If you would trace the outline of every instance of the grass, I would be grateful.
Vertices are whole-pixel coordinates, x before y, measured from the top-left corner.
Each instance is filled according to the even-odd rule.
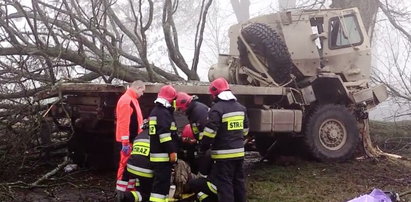
[[[382,141],[388,138],[397,137],[402,137],[406,136],[411,137],[411,121],[388,122],[376,121],[371,121],[370,124],[370,132],[373,138],[378,142]]]
[[[406,156],[411,158],[411,121],[388,122],[374,121],[370,121],[370,131],[372,139],[383,151],[399,154]]]
[[[353,160],[342,163],[322,163],[302,160],[298,160],[290,166],[283,166],[267,163],[261,163],[253,165],[246,182],[247,186],[248,198],[250,202],[269,202],[283,201],[287,202],[334,201],[346,201],[370,192],[375,188],[400,193],[411,190],[411,161],[405,160],[379,159],[368,159],[363,161]],[[404,137],[411,137],[411,121],[404,121],[395,123],[372,121],[370,125],[371,134],[374,141],[382,148],[386,140]],[[411,195],[402,197],[403,201],[411,201]],[[411,155],[410,148],[406,148],[400,151]],[[405,145],[411,142],[401,142]]]
[[[359,161],[354,160],[349,162],[330,164],[303,161],[299,162],[295,165],[286,167],[282,166],[265,164],[256,166],[248,177],[247,182],[248,198],[250,202],[256,201],[296,201],[345,201],[369,192],[374,188],[378,188],[389,191],[404,192],[411,189],[411,176],[408,175],[411,171],[411,166],[410,162],[398,161],[384,159],[377,162],[373,160]],[[411,198],[405,198],[410,202]]]

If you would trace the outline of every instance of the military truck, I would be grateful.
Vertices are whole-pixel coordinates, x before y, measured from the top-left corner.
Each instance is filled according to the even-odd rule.
[[[295,10],[260,16],[230,27],[229,31],[230,47],[228,54],[220,55],[217,63],[210,68],[208,77],[210,81],[220,77],[226,78],[232,86],[232,90],[240,102],[247,107],[250,124],[250,136],[255,139],[256,146],[261,155],[266,157],[270,155],[278,137],[289,136],[298,138],[314,158],[323,161],[341,161],[350,158],[358,147],[360,142],[360,130],[367,126],[368,110],[387,98],[386,88],[381,85],[371,87],[369,83],[371,68],[371,54],[370,43],[357,8],[340,10],[336,9],[316,10]],[[111,149],[114,141],[114,112],[116,101],[125,89],[121,86],[102,84],[74,84],[66,83],[39,94],[39,98],[59,97],[58,101],[54,103],[48,115],[52,119],[69,117],[73,130],[73,136],[70,141],[70,150],[81,160],[95,155],[106,156],[102,162],[106,162],[114,154]],[[198,95],[201,101],[210,105],[212,101],[208,93],[208,83],[197,82],[173,83],[177,90]],[[147,117],[157,93],[162,84],[147,84],[146,91],[140,102],[144,116]],[[179,119],[176,124],[181,128],[186,120]]]
[[[360,141],[360,132],[367,128],[368,110],[387,98],[387,92],[383,85],[373,87],[369,86],[371,67],[371,51],[369,38],[362,22],[360,14],[357,8],[350,9],[300,10],[287,11],[256,17],[243,23],[232,26],[229,30],[230,47],[228,55],[220,55],[218,64],[212,66],[209,72],[209,80],[219,77],[224,77],[234,84],[258,86],[277,89],[284,92],[273,97],[254,95],[251,90],[249,96],[242,102],[248,107],[248,115],[252,117],[250,130],[254,133],[257,148],[262,155],[266,155],[273,142],[280,134],[299,135],[314,158],[325,161],[337,161],[344,160],[352,156]]]

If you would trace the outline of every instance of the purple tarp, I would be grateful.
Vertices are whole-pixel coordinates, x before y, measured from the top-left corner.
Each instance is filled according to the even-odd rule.
[[[370,194],[364,195],[353,199],[348,201],[349,202],[392,202],[391,200],[382,190],[378,189],[374,189]]]

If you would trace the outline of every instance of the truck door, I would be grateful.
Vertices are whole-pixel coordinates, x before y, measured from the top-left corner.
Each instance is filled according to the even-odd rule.
[[[324,24],[327,31],[328,31],[328,35],[325,41],[327,45],[324,46],[323,59],[323,63],[330,71],[341,75],[344,81],[356,81],[369,78],[370,72],[371,57],[369,40],[361,19],[358,9],[354,8],[340,11],[330,11],[331,15],[329,15],[328,22]]]

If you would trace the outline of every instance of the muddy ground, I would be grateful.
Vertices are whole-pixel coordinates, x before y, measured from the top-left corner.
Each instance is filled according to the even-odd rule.
[[[345,201],[369,192],[374,188],[401,193],[411,190],[411,161],[406,160],[378,159],[354,160],[342,163],[322,163],[304,160],[294,157],[288,157],[275,162],[260,162],[258,153],[251,152],[247,154],[246,172],[247,176],[248,201]],[[114,201],[114,186],[115,172],[80,169],[70,173],[59,172],[41,185],[45,187],[29,188],[26,183],[32,183],[46,171],[54,168],[52,163],[42,165],[33,169],[25,168],[10,170],[9,176],[17,174],[18,179],[7,178],[7,182],[22,181],[21,183],[0,186],[0,201]],[[402,197],[403,201],[411,201],[411,195]]]

